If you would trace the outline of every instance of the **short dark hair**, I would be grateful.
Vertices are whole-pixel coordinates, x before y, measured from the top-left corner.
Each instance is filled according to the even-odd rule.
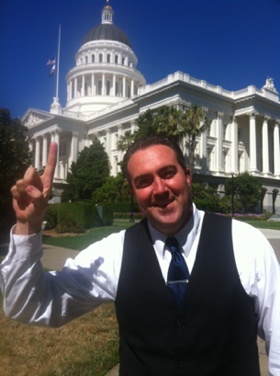
[[[129,146],[124,156],[123,163],[123,170],[124,174],[130,184],[130,178],[127,167],[129,161],[133,154],[139,150],[147,149],[149,147],[156,145],[164,145],[170,148],[175,152],[179,164],[185,171],[186,167],[186,163],[185,158],[182,151],[177,142],[173,138],[159,135],[154,136],[148,136],[141,138],[137,139],[133,144]]]

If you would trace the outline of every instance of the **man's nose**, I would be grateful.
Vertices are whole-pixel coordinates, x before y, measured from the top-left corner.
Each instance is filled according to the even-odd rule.
[[[166,192],[167,188],[166,189],[166,185],[163,179],[159,178],[158,178],[154,180],[154,185],[153,189],[155,194],[160,194]]]

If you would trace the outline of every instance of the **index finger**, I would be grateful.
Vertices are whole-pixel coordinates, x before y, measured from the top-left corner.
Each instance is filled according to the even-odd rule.
[[[55,142],[51,142],[49,150],[48,160],[43,174],[44,178],[48,179],[50,183],[51,182],[52,182],[54,175],[56,165],[57,161],[57,148],[58,150],[57,143]]]

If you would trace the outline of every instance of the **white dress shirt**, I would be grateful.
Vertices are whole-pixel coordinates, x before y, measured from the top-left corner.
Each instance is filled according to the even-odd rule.
[[[91,245],[77,255],[76,259],[67,259],[62,271],[44,272],[40,260],[42,253],[42,237],[40,233],[29,236],[12,235],[8,254],[1,264],[0,275],[0,283],[4,298],[4,310],[7,316],[25,323],[49,326],[60,326],[93,309],[105,301],[114,301],[117,293],[118,283],[122,260],[123,245],[125,233],[125,229]],[[280,269],[274,252],[270,244],[260,231],[251,226],[233,219],[232,226],[233,249],[240,279],[246,293],[254,299],[255,309],[258,316],[258,333],[261,338],[265,339],[269,365],[270,376],[280,376]],[[185,226],[176,236],[183,250],[183,255],[191,273],[195,260],[203,220],[204,212],[197,210],[194,205],[193,216]],[[154,248],[165,282],[171,257],[165,246],[166,236],[160,233],[149,224]]]

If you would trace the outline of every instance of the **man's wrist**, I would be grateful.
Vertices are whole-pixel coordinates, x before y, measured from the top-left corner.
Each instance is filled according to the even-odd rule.
[[[13,230],[13,234],[18,235],[31,235],[37,233],[41,231],[41,223],[32,224],[32,223],[27,222],[25,223],[17,221],[16,225]]]

